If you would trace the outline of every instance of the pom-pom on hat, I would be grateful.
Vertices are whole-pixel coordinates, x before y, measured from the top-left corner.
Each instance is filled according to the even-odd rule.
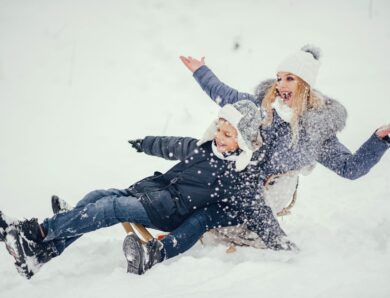
[[[319,69],[320,65],[320,60],[321,52],[319,48],[312,45],[305,45],[301,50],[290,55],[281,62],[277,69],[277,72],[289,72],[293,74],[298,76],[307,83],[313,88],[315,84]]]
[[[219,119],[222,118],[228,121],[237,131],[237,142],[239,147],[242,151],[238,156],[235,163],[236,170],[239,171],[243,170],[249,163],[252,157],[254,151],[260,148],[262,144],[262,139],[260,133],[260,128],[262,117],[260,110],[254,103],[248,100],[242,100],[232,104],[227,104],[221,108],[218,114],[218,120],[213,121],[202,137],[197,143],[199,146],[206,142],[214,139]]]

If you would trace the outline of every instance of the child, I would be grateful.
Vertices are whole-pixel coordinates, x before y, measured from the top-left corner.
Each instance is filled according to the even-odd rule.
[[[17,270],[28,279],[45,263],[62,253],[64,249],[85,233],[126,221],[141,224],[147,227],[167,231],[171,231],[178,227],[199,208],[211,206],[224,201],[224,204],[229,204],[229,198],[234,198],[240,187],[236,187],[238,178],[250,162],[253,152],[261,146],[261,137],[259,132],[260,112],[254,103],[246,100],[222,107],[218,118],[210,127],[202,139],[166,137],[147,137],[142,140],[129,141],[133,147],[148,154],[174,160],[174,158],[181,161],[164,174],[157,172],[152,176],[146,178],[123,190],[114,189],[94,191],[88,194],[71,210],[46,219],[40,225],[36,219],[20,221],[8,219],[0,210],[0,238],[5,242],[7,250],[14,257]],[[154,241],[149,244],[148,262],[153,263],[160,261],[164,258],[164,242]]]

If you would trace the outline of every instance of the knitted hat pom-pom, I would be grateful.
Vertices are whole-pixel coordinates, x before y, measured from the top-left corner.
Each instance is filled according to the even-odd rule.
[[[313,55],[314,59],[319,60],[321,56],[321,52],[320,48],[317,47],[313,45],[309,44],[307,44],[300,49],[303,51],[312,54],[312,57]]]

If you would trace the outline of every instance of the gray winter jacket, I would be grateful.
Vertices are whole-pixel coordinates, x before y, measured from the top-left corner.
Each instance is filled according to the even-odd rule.
[[[335,100],[323,95],[326,103],[323,107],[306,111],[299,120],[299,138],[296,146],[291,146],[291,132],[289,124],[282,120],[275,111],[273,115],[273,121],[270,126],[260,128],[264,144],[253,156],[252,161],[257,164],[258,178],[256,197],[242,196],[236,211],[247,224],[248,229],[257,233],[267,246],[273,248],[269,243],[275,243],[285,235],[277,222],[274,218],[271,210],[262,198],[263,186],[269,177],[293,171],[300,171],[306,167],[310,167],[318,162],[343,177],[350,179],[356,179],[366,174],[378,162],[390,145],[390,138],[380,139],[374,133],[353,155],[338,139],[336,134],[344,128],[347,114],[345,108]],[[254,95],[240,92],[221,82],[207,66],[202,66],[194,73],[194,77],[206,93],[221,106],[243,100],[250,100],[260,106],[267,91],[275,80],[268,80],[259,84]]]
[[[324,96],[326,102],[325,106],[319,109],[310,109],[303,114],[299,123],[299,140],[297,146],[290,147],[291,139],[291,132],[289,124],[285,122],[274,112],[273,123],[269,126],[261,129],[265,145],[257,153],[258,168],[261,174],[259,179],[265,179],[270,176],[303,169],[304,167],[313,165],[318,162],[343,177],[350,179],[356,179],[366,174],[378,162],[390,145],[390,139],[379,139],[374,133],[353,155],[338,139],[336,134],[344,128],[347,114],[345,108],[334,99]],[[259,84],[254,96],[247,93],[241,93],[221,82],[207,66],[203,66],[194,73],[194,77],[206,93],[221,106],[245,99],[253,101],[256,105],[261,105],[262,100],[274,81],[270,79]]]

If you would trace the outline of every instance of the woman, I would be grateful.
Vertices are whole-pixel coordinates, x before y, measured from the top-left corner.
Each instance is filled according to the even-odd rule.
[[[249,99],[262,108],[266,115],[262,127],[262,134],[266,145],[261,148],[263,152],[262,159],[267,168],[272,167],[272,172],[283,173],[293,170],[300,170],[310,167],[319,162],[344,178],[356,179],[366,174],[379,160],[390,145],[390,124],[380,128],[353,154],[343,145],[339,141],[336,134],[344,128],[347,114],[345,109],[341,104],[313,89],[320,65],[318,49],[305,46],[299,51],[289,56],[278,66],[275,80],[269,80],[261,82],[256,89],[255,96],[237,91],[221,82],[205,64],[204,59],[198,60],[191,57],[180,57],[185,66],[190,70],[204,91],[221,106],[244,99]],[[258,169],[268,174],[267,170],[262,167]]]
[[[191,72],[204,91],[220,106],[231,104],[244,99],[252,101],[261,108],[264,118],[260,129],[264,144],[255,154],[252,161],[256,163],[258,178],[256,198],[243,197],[239,198],[240,202],[235,210],[223,210],[218,213],[201,210],[194,214],[166,238],[165,242],[170,242],[184,251],[190,248],[204,232],[215,226],[216,221],[220,227],[245,223],[248,229],[255,232],[269,249],[291,249],[292,245],[284,242],[284,233],[274,219],[272,211],[263,200],[264,185],[270,177],[291,172],[300,172],[310,170],[318,162],[343,177],[349,179],[356,179],[366,174],[378,162],[390,145],[390,125],[380,127],[353,155],[338,139],[336,134],[344,128],[347,114],[345,109],[341,104],[313,89],[320,65],[318,49],[307,46],[289,56],[278,66],[275,79],[261,82],[257,88],[254,96],[247,93],[241,93],[221,82],[205,64],[204,56],[201,60],[183,56],[179,58]],[[124,242],[124,252],[129,263],[134,262],[134,256],[143,256],[145,250],[135,235],[128,235]],[[151,267],[141,262],[139,266],[145,270]],[[229,218],[224,218],[222,214],[235,214]],[[128,247],[136,247],[138,242],[138,251]],[[168,253],[167,258],[176,256]]]

